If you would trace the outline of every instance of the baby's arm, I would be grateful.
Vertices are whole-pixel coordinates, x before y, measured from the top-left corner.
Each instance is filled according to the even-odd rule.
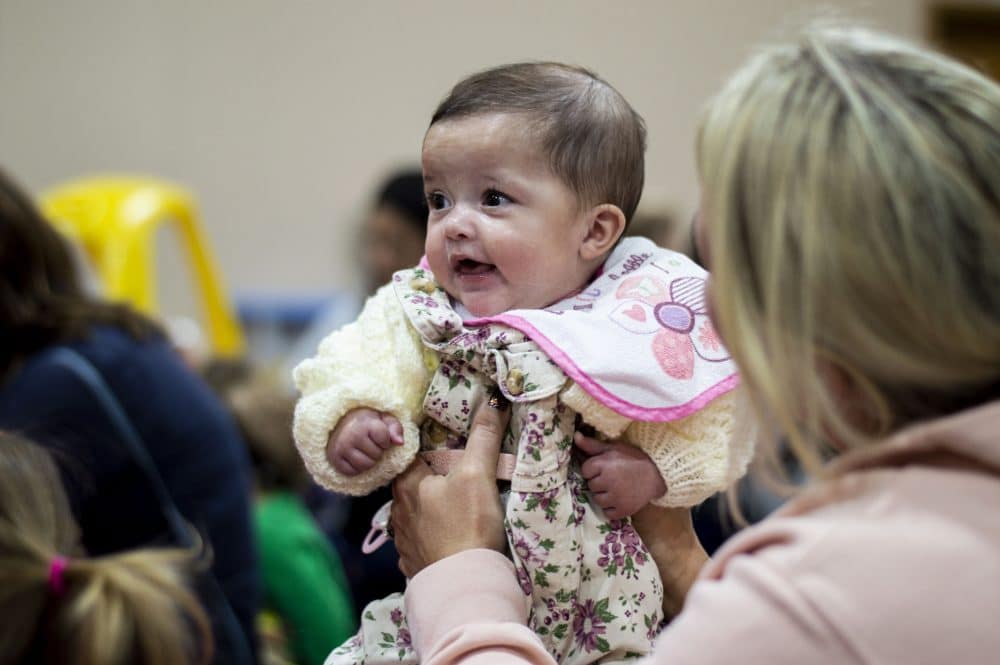
[[[603,442],[576,432],[575,445],[590,457],[582,464],[581,471],[586,479],[594,502],[602,508],[607,518],[613,520],[628,517],[666,493],[667,487],[658,468],[646,453],[633,445],[619,442]]]
[[[294,371],[295,382],[302,395],[296,407],[294,430],[295,440],[307,468],[318,483],[336,492],[353,495],[363,495],[388,482],[409,465],[419,448],[418,426],[423,399],[433,369],[424,363],[424,347],[407,320],[390,285],[380,289],[367,303],[356,321],[340,329],[323,340],[315,357],[302,362]],[[401,434],[403,444],[387,446],[369,468],[363,470],[353,466],[355,474],[343,473],[348,467],[336,463],[335,446],[331,446],[331,456],[326,453],[333,433],[342,422],[346,429],[354,419],[351,413],[362,408],[390,416],[398,422],[399,430],[387,423],[386,428]]]

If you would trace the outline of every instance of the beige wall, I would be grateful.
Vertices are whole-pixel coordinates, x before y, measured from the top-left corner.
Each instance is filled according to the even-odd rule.
[[[199,195],[209,233],[231,288],[236,291],[323,291],[352,282],[353,231],[374,182],[392,165],[417,159],[422,134],[435,103],[459,77],[484,66],[522,59],[556,59],[590,66],[621,90],[648,122],[650,138],[645,204],[666,203],[689,215],[697,198],[692,162],[692,137],[699,106],[757,42],[801,21],[824,5],[900,34],[920,39],[924,30],[924,0],[877,0],[817,3],[811,0],[558,0],[379,2],[228,0],[224,1],[0,0],[0,163],[35,191],[80,174],[119,171],[155,174],[185,183]]]

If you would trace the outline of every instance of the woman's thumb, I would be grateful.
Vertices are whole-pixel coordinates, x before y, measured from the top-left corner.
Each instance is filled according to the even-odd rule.
[[[491,394],[484,403],[479,406],[471,424],[464,454],[459,464],[466,465],[474,465],[495,474],[502,441],[510,418],[509,404],[498,391]]]

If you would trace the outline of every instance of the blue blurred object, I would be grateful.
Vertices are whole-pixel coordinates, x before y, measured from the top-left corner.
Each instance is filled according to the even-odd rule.
[[[246,336],[248,360],[256,366],[274,368],[282,382],[291,391],[291,369],[300,361],[315,354],[318,344],[327,334],[352,320],[360,308],[360,298],[348,290],[326,295],[278,294],[241,294],[236,297],[236,308]]]

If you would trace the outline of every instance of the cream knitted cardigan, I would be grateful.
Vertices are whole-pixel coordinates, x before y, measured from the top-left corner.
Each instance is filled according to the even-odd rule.
[[[385,286],[369,299],[357,320],[324,338],[316,356],[299,364],[292,375],[302,396],[295,407],[294,438],[307,468],[318,483],[341,494],[364,495],[389,482],[409,465],[418,451],[423,399],[437,362],[407,319],[390,285]],[[663,423],[634,422],[602,405],[569,379],[559,397],[602,435],[638,445],[657,464],[669,490],[653,503],[670,507],[690,507],[729,485],[744,472],[751,453],[747,446],[733,446],[733,393],[719,397],[705,408],[681,420]],[[404,445],[390,448],[372,469],[352,477],[341,475],[328,462],[326,452],[327,439],[338,422],[349,410],[365,407],[394,415],[404,427]]]

